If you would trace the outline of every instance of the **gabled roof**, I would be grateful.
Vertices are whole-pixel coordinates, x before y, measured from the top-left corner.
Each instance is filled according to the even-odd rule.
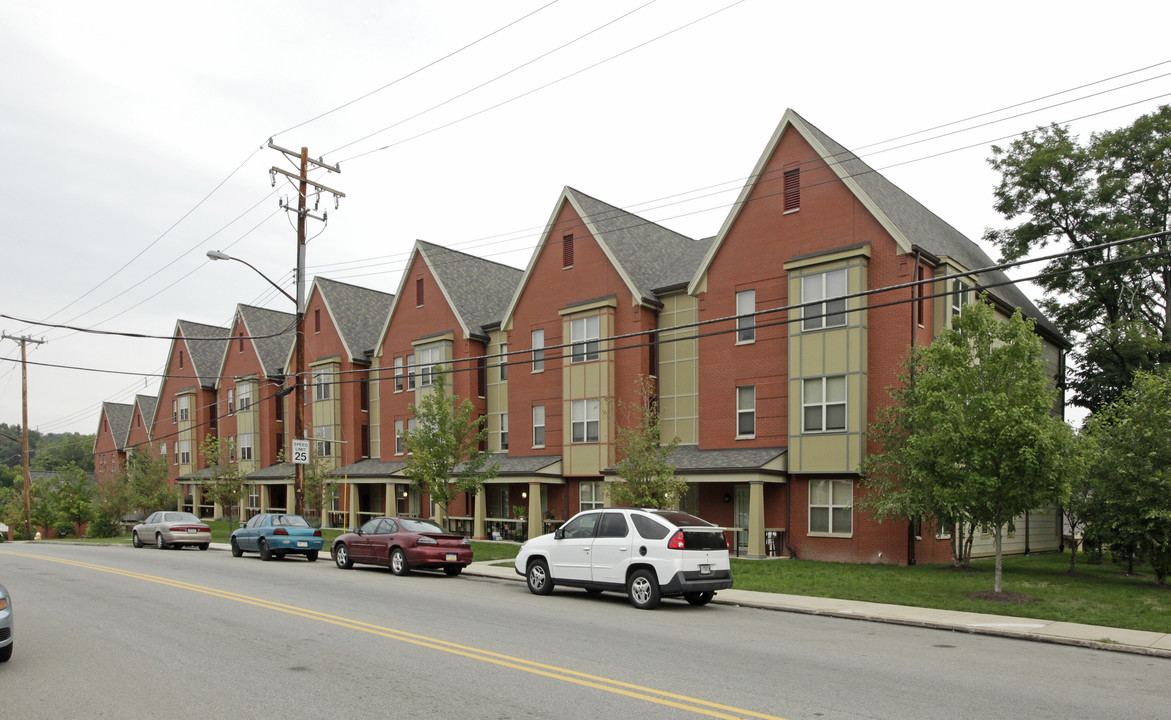
[[[633,296],[640,301],[659,302],[655,290],[678,285],[690,279],[709,245],[709,240],[697,241],[566,186],[554,207],[541,244],[537,247],[504,315],[504,323],[510,318],[533,271],[538,257],[550,239],[550,234],[564,203],[568,202],[583,221],[585,227],[611,262]]]
[[[310,292],[311,298],[314,288],[319,292],[351,360],[357,362],[369,362],[368,353],[375,349],[379,340],[379,331],[385,324],[395,296],[387,293],[316,276]]]
[[[135,395],[135,404],[138,408],[143,418],[148,438],[152,436],[153,432],[153,419],[155,415],[158,398],[155,396],[141,395]]]
[[[503,312],[521,276],[519,269],[453,250],[417,239],[406,265],[409,270],[420,257],[435,279],[441,293],[460,324],[460,329],[465,337],[484,336],[486,327],[500,323]],[[379,335],[379,343],[384,339],[394,312],[405,293],[409,274],[404,271],[390,309]]]
[[[228,345],[231,332],[230,328],[207,325],[185,320],[177,320],[178,333],[182,336],[193,368],[201,386],[207,389],[214,389],[218,378],[221,360]]]
[[[265,375],[270,377],[283,374],[288,359],[291,355],[296,336],[296,314],[241,304],[237,308],[237,317],[243,324],[248,340],[252,345],[261,363],[261,368]],[[225,347],[220,359],[219,367],[223,367],[229,348]]]
[[[911,253],[917,247],[937,257],[951,258],[967,271],[996,265],[979,246],[861,160],[853,153],[789,109],[785,113],[702,262],[692,277],[689,291],[694,292],[746,203],[758,177],[762,174],[785,132],[791,130],[800,134],[890,235],[904,252]],[[989,294],[1011,307],[1019,307],[1024,315],[1034,320],[1057,339],[1067,342],[1057,329],[1013,283],[989,289]],[[977,281],[980,285],[1012,282],[1002,271],[994,270],[978,274]]]
[[[106,418],[115,447],[120,452],[124,452],[133,414],[134,406],[130,404],[103,402],[101,415]]]

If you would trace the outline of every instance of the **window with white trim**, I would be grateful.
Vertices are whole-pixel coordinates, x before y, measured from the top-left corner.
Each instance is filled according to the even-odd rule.
[[[231,415],[235,413],[235,398],[234,389],[228,389],[227,394],[227,414]]]
[[[737,333],[736,338],[736,344],[746,344],[755,342],[755,314],[756,308],[755,289],[736,292]]]
[[[839,479],[811,480],[809,484],[809,534],[852,535],[852,497],[853,481]]]
[[[444,360],[444,347],[440,345],[418,348],[415,356],[418,368],[419,387],[428,387],[433,385],[435,376],[435,366]]]
[[[600,413],[600,404],[598,399],[571,400],[571,437],[573,443],[594,443],[599,441]]]
[[[501,344],[499,352],[500,356],[499,361],[499,378],[502,383],[508,380],[508,365],[509,361],[507,344]]]
[[[581,481],[579,484],[579,511],[599,509],[604,508],[604,481]]]
[[[545,355],[544,344],[545,334],[543,329],[531,331],[532,363],[532,373],[544,372],[545,367],[544,359]]]
[[[393,361],[394,371],[394,392],[398,393],[403,391],[404,387],[404,359],[401,357],[395,357]]]
[[[541,448],[545,447],[545,427],[546,423],[545,416],[545,405],[538,405],[532,407],[533,429],[533,448]]]
[[[329,400],[331,396],[331,383],[332,373],[327,370],[318,370],[314,372],[314,400],[317,401]]]
[[[971,302],[971,285],[960,278],[952,278],[949,282],[950,287],[949,296],[949,300],[951,307],[951,315],[953,318],[961,313],[964,305]]]
[[[178,399],[178,421],[187,421],[190,417],[190,396],[185,396]]]
[[[177,444],[178,464],[190,464],[191,460],[190,445],[190,440],[182,440]]]
[[[801,278],[803,313],[803,330],[808,331],[836,327],[844,327],[846,323],[846,300],[843,296],[847,293],[847,269],[841,269],[808,275]],[[804,303],[815,303],[810,305]]]
[[[252,405],[252,382],[243,382],[237,384],[237,408],[238,412],[244,412],[250,409]]]
[[[808,433],[845,431],[846,427],[847,405],[846,376],[830,376],[826,377],[804,379],[802,386],[802,432]]]
[[[249,461],[253,459],[253,433],[239,434],[237,438],[238,452],[238,457],[240,461]]]
[[[500,450],[507,450],[509,447],[509,426],[508,413],[502,413],[500,416]]]
[[[164,442],[160,444],[160,449],[159,456],[165,461],[167,458],[167,443]]]
[[[314,428],[314,438],[316,442],[316,452],[319,457],[327,457],[332,455],[332,426],[327,425],[323,426],[318,426]]]
[[[407,385],[407,390],[412,390],[416,389],[416,354],[412,354],[406,357]]]
[[[403,455],[405,446],[404,429],[404,420],[395,420],[394,425],[395,447],[395,455]]]
[[[736,388],[737,399],[737,438],[755,438],[755,419],[756,409],[755,386],[740,386]]]
[[[599,360],[600,316],[591,316],[570,320],[571,363],[575,363]]]

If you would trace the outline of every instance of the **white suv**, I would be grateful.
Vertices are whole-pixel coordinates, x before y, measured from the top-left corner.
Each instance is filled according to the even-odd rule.
[[[717,590],[731,588],[733,583],[727,541],[722,529],[697,517],[680,511],[625,508],[607,508],[581,512],[556,531],[525,542],[515,560],[515,572],[526,577],[529,590],[534,594],[548,595],[556,584],[584,588],[589,592],[616,591],[627,593],[632,604],[638,609],[653,609],[663,597],[682,596],[692,605],[703,605],[711,601]]]

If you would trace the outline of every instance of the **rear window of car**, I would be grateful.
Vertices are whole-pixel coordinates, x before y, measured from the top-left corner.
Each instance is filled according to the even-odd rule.
[[[670,531],[670,529],[662,524],[647,516],[639,514],[632,514],[631,518],[638,533],[644,539],[656,540],[665,538]]]
[[[184,513],[177,512],[173,513],[167,513],[165,519],[166,522],[200,522],[196,516],[190,513]]]
[[[658,510],[652,510],[648,512],[664,519],[677,527],[716,527],[715,525],[688,513],[680,511]]]
[[[299,527],[309,527],[307,522],[302,517],[295,515],[277,515],[272,517],[272,526]]]
[[[446,532],[442,527],[435,523],[430,521],[413,519],[400,518],[396,520],[401,526],[403,530],[410,532],[435,533],[442,533]]]

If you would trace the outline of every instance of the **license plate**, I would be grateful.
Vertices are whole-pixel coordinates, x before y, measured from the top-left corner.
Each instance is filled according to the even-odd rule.
[[[453,553],[447,553],[445,557],[445,560],[450,562],[453,561],[457,561],[457,555]]]
[[[712,573],[710,564],[700,564],[699,567],[699,573],[702,575],[709,575]]]
[[[297,547],[308,547],[308,542],[306,541],[297,541]]]
[[[196,533],[199,531],[195,528],[188,528],[187,531],[189,533]]]

